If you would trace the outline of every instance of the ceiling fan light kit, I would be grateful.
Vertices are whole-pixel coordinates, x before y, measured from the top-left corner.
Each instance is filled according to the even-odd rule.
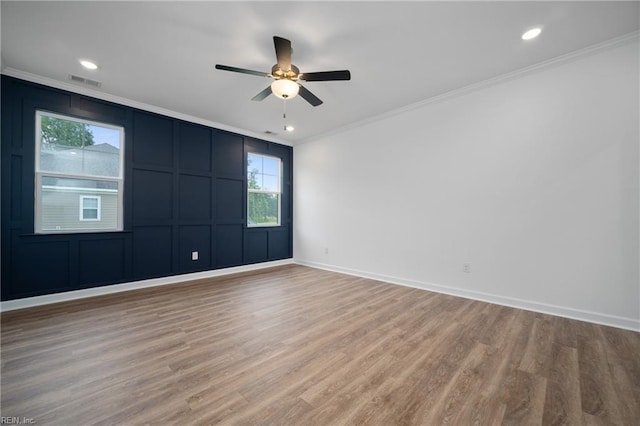
[[[350,80],[351,76],[349,70],[330,71],[306,73],[300,73],[299,69],[291,63],[292,50],[290,41],[281,37],[273,36],[277,62],[272,68],[271,73],[267,73],[224,65],[216,64],[216,69],[276,79],[271,85],[252,98],[253,101],[262,101],[272,93],[276,96],[285,100],[294,98],[298,94],[314,107],[321,105],[323,102],[310,91],[298,83],[300,81],[312,82],[313,81],[327,81]]]
[[[272,93],[276,96],[283,99],[291,99],[295,97],[299,92],[300,87],[297,83],[293,81],[288,79],[283,78],[274,81],[270,87]]]

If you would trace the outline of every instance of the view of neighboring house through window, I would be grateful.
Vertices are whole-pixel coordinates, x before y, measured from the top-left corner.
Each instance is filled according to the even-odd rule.
[[[122,127],[89,121],[42,111],[36,111],[36,158],[35,233],[116,231],[123,230],[122,220],[124,131]]]
[[[282,163],[280,158],[263,155],[259,154],[249,153],[247,159],[247,179],[248,184],[247,205],[247,225],[251,227],[260,226],[279,226],[281,222]]]

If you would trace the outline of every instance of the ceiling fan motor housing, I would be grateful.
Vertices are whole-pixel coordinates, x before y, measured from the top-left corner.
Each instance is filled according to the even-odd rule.
[[[274,78],[279,79],[283,78],[292,80],[296,80],[299,75],[299,69],[295,65],[291,64],[291,69],[286,71],[281,69],[276,63],[272,68],[271,74]]]
[[[305,73],[301,74],[298,68],[291,63],[292,50],[290,41],[281,37],[273,36],[277,60],[277,64],[273,65],[272,69],[270,74],[258,71],[218,64],[214,67],[217,69],[264,77],[272,78],[276,81],[252,98],[253,101],[261,101],[273,93],[274,95],[284,99],[290,99],[294,97],[298,94],[314,107],[320,106],[323,102],[310,91],[297,82],[301,80],[306,82],[321,81],[350,80],[351,76],[349,70],[329,71]]]

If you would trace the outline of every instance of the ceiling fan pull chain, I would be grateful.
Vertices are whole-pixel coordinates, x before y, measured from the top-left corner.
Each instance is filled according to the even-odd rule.
[[[283,98],[283,128],[286,132],[287,129],[286,118],[286,98]]]

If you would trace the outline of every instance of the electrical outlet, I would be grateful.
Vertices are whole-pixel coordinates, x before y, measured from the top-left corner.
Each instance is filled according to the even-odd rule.
[[[327,255],[329,254],[329,250],[326,246],[324,249],[324,254]]]
[[[469,263],[463,263],[462,268],[463,272],[466,273],[471,273],[471,264]]]
[[[198,259],[198,251],[192,251],[191,256],[192,261],[197,261]]]

